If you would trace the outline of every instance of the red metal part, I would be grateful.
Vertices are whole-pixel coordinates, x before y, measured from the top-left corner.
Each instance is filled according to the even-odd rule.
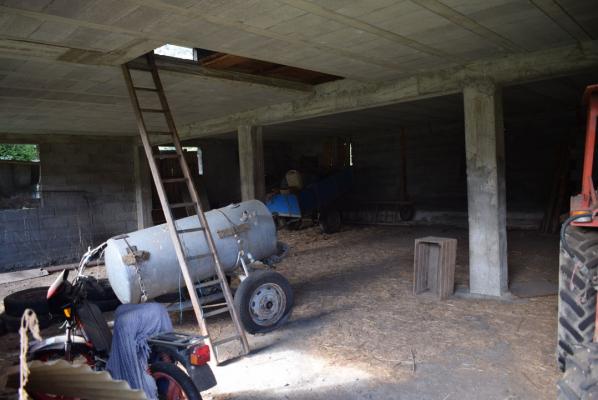
[[[582,178],[582,190],[580,194],[571,198],[570,215],[577,215],[591,212],[593,215],[592,220],[588,222],[574,222],[573,225],[591,227],[598,227],[598,218],[594,218],[598,215],[598,202],[592,176],[596,139],[596,131],[598,115],[598,85],[590,85],[584,90],[583,101],[588,106],[587,115],[586,134],[584,154],[584,160]]]

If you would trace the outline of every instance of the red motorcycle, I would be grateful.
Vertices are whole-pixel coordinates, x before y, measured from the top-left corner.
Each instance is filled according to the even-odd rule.
[[[68,280],[68,270],[63,271],[48,290],[47,297],[50,310],[54,315],[64,315],[65,334],[30,343],[28,354],[30,360],[48,361],[58,359],[64,359],[70,362],[82,356],[91,368],[98,371],[105,370],[111,348],[112,332],[100,309],[87,299],[86,292],[89,287],[99,291],[104,290],[93,277],[84,275],[85,266],[103,251],[103,245],[85,253],[80,263],[77,275],[71,284]],[[173,332],[168,332],[149,338],[148,342],[151,352],[148,362],[149,372],[156,382],[159,399],[172,400],[180,399],[201,400],[200,392],[208,389],[216,385],[216,381],[208,362],[210,358],[210,350],[202,337]],[[62,398],[49,394],[31,393],[31,397],[37,400],[54,400]]]

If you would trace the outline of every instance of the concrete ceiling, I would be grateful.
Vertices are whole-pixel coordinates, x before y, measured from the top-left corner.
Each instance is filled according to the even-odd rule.
[[[359,81],[382,81],[441,67],[448,67],[490,57],[543,50],[598,38],[598,8],[592,0],[370,0],[230,0],[0,0],[0,133],[52,133],[135,134],[135,127],[119,65],[166,43],[209,49],[332,74]],[[308,95],[300,91],[165,72],[162,77],[179,126],[194,122],[300,98]]]

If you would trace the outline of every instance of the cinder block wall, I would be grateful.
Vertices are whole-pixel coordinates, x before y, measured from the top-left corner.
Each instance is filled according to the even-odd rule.
[[[134,177],[133,142],[129,139],[104,139],[64,138],[58,142],[42,143],[40,149],[42,193],[42,205],[39,209],[0,210],[0,272],[32,267],[76,261],[87,248],[98,244],[112,236],[137,229]]]

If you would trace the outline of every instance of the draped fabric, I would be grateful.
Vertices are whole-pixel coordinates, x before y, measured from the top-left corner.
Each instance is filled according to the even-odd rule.
[[[157,389],[155,381],[148,372],[148,359],[150,355],[150,349],[147,339],[160,333],[173,331],[172,323],[165,307],[157,303],[145,303],[143,304],[125,304],[118,307],[115,313],[115,320],[112,344],[107,369],[113,379],[126,380],[133,389],[143,389],[148,399],[153,400],[157,399]]]

